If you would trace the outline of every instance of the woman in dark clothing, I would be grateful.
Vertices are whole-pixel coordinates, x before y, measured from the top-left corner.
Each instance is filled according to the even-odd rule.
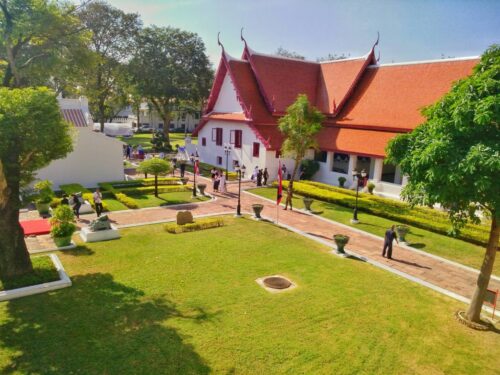
[[[219,173],[218,171],[215,172],[214,185],[214,191],[218,191],[220,182],[220,178]]]
[[[263,174],[262,169],[259,169],[258,173],[257,174],[257,186],[262,186],[262,180]]]
[[[269,174],[266,167],[263,172],[263,185],[266,186],[267,184],[267,183],[269,176]]]

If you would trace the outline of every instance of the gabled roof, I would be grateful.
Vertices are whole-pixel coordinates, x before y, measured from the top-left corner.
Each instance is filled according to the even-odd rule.
[[[344,108],[335,120],[336,125],[388,128],[398,131],[410,131],[420,124],[425,120],[420,111],[424,107],[434,103],[450,90],[454,82],[471,74],[474,67],[480,60],[476,58],[441,60],[430,62],[403,64],[391,64],[379,66],[371,66],[367,69],[353,94]]]
[[[87,127],[88,125],[83,112],[81,109],[61,109],[61,112],[65,120],[72,123],[74,126],[79,127]]]

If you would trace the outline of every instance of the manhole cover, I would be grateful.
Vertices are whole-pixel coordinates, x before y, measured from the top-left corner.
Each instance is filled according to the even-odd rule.
[[[286,279],[281,277],[277,277],[273,276],[274,277],[268,277],[263,280],[264,285],[270,288],[275,289],[284,289],[288,288],[293,284],[288,280]]]

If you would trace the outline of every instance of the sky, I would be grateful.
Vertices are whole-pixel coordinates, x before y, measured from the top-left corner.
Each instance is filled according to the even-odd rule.
[[[145,25],[171,26],[197,33],[204,40],[210,60],[216,67],[220,58],[221,50],[217,43],[217,33],[221,32],[221,40],[227,53],[240,58],[243,48],[240,38],[240,29],[244,26],[244,35],[249,45],[253,50],[264,53],[274,53],[279,46],[296,52],[311,60],[331,54],[361,56],[368,53],[380,32],[380,63],[386,63],[438,59],[442,57],[463,57],[480,55],[489,45],[500,42],[500,0],[294,0],[107,0],[113,5],[127,12],[139,13]]]

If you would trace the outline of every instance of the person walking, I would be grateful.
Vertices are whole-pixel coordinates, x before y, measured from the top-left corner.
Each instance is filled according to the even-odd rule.
[[[180,165],[180,177],[183,178],[184,178],[185,171],[186,167],[186,164],[183,162],[181,162]]]
[[[93,198],[97,217],[100,217],[102,213],[103,209],[102,198],[102,193],[101,193],[99,188],[97,188],[95,192],[93,194]]]
[[[388,259],[392,259],[392,249],[394,239],[399,244],[395,230],[395,225],[392,225],[390,229],[389,229],[385,232],[384,243],[383,251],[382,256],[385,257],[387,250],[387,257]]]
[[[282,167],[282,174],[283,178],[286,178],[287,176],[287,169],[285,164],[283,164]]]
[[[61,205],[69,205],[69,200],[67,195],[65,194],[64,194],[61,200]]]
[[[217,192],[219,191],[220,179],[219,171],[216,171],[215,175],[214,184],[214,191]]]
[[[226,180],[225,175],[221,170],[219,180],[219,189],[218,189],[220,193],[225,193],[227,192],[226,185]]]
[[[258,172],[259,170],[258,166],[256,166],[253,171],[253,172],[251,176],[251,180],[255,182],[256,183]]]
[[[267,168],[264,168],[263,175],[263,185],[266,186],[267,184],[267,182],[269,178],[269,174]]]
[[[76,194],[72,194],[72,205],[73,211],[78,221],[79,219],[79,212],[81,205],[80,197],[75,193]]]
[[[126,150],[126,159],[128,160],[132,159],[131,158],[132,147],[129,145],[127,145]]]

